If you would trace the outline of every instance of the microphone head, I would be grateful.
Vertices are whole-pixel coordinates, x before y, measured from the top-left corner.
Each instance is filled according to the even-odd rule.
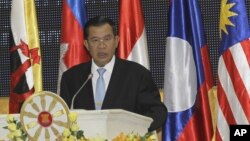
[[[93,74],[91,73],[89,74],[87,79],[91,79],[93,76]]]

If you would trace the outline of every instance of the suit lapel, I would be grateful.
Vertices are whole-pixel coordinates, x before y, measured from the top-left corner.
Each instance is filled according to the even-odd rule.
[[[84,91],[85,91],[84,95],[85,94],[84,98],[82,102],[83,104],[85,103],[87,104],[83,106],[87,108],[86,109],[90,110],[94,110],[95,108],[94,100],[93,91],[92,81],[90,80],[86,85],[86,87]]]
[[[119,87],[120,87],[118,82],[122,79],[123,70],[125,69],[120,69],[124,66],[122,66],[122,62],[121,59],[117,58],[116,58],[112,74],[110,80],[106,93],[105,97],[103,102],[102,109],[106,109],[110,107],[112,107],[112,101],[116,101],[115,100],[117,96],[118,95],[116,95],[119,89]]]
[[[91,79],[86,83],[86,87],[85,85],[84,87],[81,91],[80,93],[82,94],[81,101],[80,100],[81,104],[79,105],[83,105],[80,107],[84,107],[84,109],[90,110],[94,110],[95,108],[94,100],[93,91],[92,81]],[[87,76],[92,72],[91,71],[91,60],[88,64],[88,66],[86,70],[81,73],[85,74],[85,76]],[[83,80],[85,81],[88,78],[86,77],[86,78],[86,79]],[[82,85],[84,82],[81,82]]]

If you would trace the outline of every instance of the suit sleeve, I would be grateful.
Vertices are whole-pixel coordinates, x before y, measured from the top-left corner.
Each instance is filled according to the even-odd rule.
[[[64,75],[62,75],[62,77],[60,87],[60,95],[64,101],[65,101],[68,106],[69,107],[71,103],[71,100],[72,98],[69,91],[67,83],[67,79],[65,78],[68,78]]]
[[[160,94],[158,89],[152,78],[151,73],[148,71],[144,71],[143,75],[142,75],[139,87],[139,95],[138,100],[140,104],[139,108],[143,115],[150,117],[154,120],[149,128],[149,132],[150,131],[156,130],[162,127],[166,119],[167,115],[167,109],[165,105],[161,102]]]

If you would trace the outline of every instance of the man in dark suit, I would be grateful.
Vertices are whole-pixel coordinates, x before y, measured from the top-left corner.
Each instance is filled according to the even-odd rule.
[[[153,121],[149,129],[151,131],[161,128],[167,116],[167,109],[160,99],[160,95],[158,89],[153,81],[150,71],[137,63],[120,59],[115,56],[116,49],[118,45],[119,39],[113,21],[105,17],[98,16],[91,19],[86,23],[84,31],[85,31],[85,39],[84,44],[92,57],[91,62],[83,63],[71,68],[63,74],[61,81],[60,95],[68,105],[71,105],[73,96],[80,90],[74,101],[73,105],[75,109],[80,109],[93,110],[99,107],[101,109],[123,109],[146,116],[151,117]],[[105,95],[102,101],[98,105],[96,100],[98,94],[97,85],[99,75],[97,71],[98,68],[104,68],[105,70],[103,76],[105,87],[104,91]],[[93,76],[81,90],[80,88],[87,79],[91,73]]]

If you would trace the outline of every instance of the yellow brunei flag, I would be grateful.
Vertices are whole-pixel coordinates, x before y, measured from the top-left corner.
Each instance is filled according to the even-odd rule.
[[[36,11],[35,4],[35,0],[12,0],[11,17],[11,28],[13,40],[13,44],[10,49],[11,59],[11,83],[9,108],[9,113],[17,113],[20,111],[21,105],[24,101],[26,99],[35,92],[42,91],[43,88],[42,83],[42,66],[40,46],[38,28]]]

